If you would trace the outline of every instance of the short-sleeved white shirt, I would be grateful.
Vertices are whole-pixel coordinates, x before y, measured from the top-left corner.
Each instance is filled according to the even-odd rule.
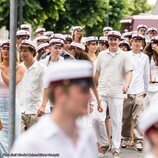
[[[98,87],[99,95],[102,95],[117,98],[125,98],[126,96],[122,91],[123,86],[126,84],[125,81],[125,77],[127,72],[133,70],[132,63],[129,57],[126,52],[125,52],[120,49],[118,49],[116,53],[111,54],[111,53],[108,49],[101,52],[100,52],[97,59],[96,70],[100,72],[100,74],[98,82]]]
[[[59,154],[58,158],[59,157],[64,158],[96,158],[98,157],[97,152],[96,143],[92,132],[87,129],[83,128],[79,126],[78,127],[79,136],[76,144],[74,145],[68,136],[65,134],[63,132],[59,127],[52,119],[52,117],[48,115],[49,116],[44,116],[39,122],[23,134],[20,136],[13,146],[11,153],[23,153],[27,154],[30,153],[37,154],[41,153],[46,154]],[[47,157],[49,156],[44,156]]]
[[[35,61],[32,66],[25,71],[23,79],[21,81],[18,86],[19,96],[18,94],[19,99],[21,112],[25,112],[27,114],[36,114],[38,110],[42,103],[43,95],[43,88],[44,90],[43,83],[43,78],[46,71],[46,67],[38,62],[36,61]]]

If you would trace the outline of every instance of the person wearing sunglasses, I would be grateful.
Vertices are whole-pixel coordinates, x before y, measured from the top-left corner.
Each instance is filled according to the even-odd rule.
[[[97,149],[94,137],[94,132],[83,127],[84,126],[77,121],[81,117],[88,114],[88,102],[90,98],[90,88],[93,87],[93,71],[92,64],[87,61],[80,61],[72,60],[70,61],[63,61],[62,64],[57,62],[52,64],[49,68],[47,72],[45,77],[45,81],[48,86],[49,92],[49,98],[50,102],[54,104],[54,108],[53,112],[49,115],[43,116],[39,122],[27,132],[19,137],[13,146],[11,154],[17,153],[26,154],[40,154],[46,155],[42,157],[49,157],[76,158],[98,158]]]

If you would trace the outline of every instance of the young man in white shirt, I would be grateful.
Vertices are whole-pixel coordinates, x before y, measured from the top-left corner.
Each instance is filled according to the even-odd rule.
[[[62,58],[61,55],[61,54],[63,50],[63,44],[64,44],[63,40],[59,39],[51,39],[49,43],[50,45],[50,47],[51,51],[50,49],[51,54],[46,57],[46,58],[39,61],[41,63],[48,67],[54,62],[60,62],[64,60],[63,56]]]
[[[54,103],[54,109],[52,114],[42,117],[40,121],[33,127],[25,133],[18,138],[13,147],[11,151],[12,154],[17,153],[26,154],[24,158],[28,156],[30,157],[36,154],[39,158],[38,153],[43,157],[52,157],[56,155],[56,157],[67,158],[97,158],[97,150],[96,143],[94,138],[93,131],[83,127],[78,121],[78,118],[88,113],[88,101],[90,98],[90,88],[92,84],[93,69],[91,63],[87,61],[65,61],[62,63],[53,63],[47,72],[46,79],[49,86],[49,97],[50,101]]]
[[[149,70],[149,60],[148,56],[141,51],[142,43],[143,45],[144,36],[140,34],[133,34],[132,36],[131,43],[132,49],[128,54],[130,57],[132,61],[133,65],[132,79],[128,92],[127,99],[124,100],[123,118],[122,137],[123,135],[122,147],[124,148],[128,146],[130,141],[131,136],[131,132],[133,132],[134,137],[132,141],[134,141],[135,148],[140,151],[142,151],[143,147],[143,136],[141,132],[137,129],[137,121],[144,108],[143,106],[144,96],[146,96],[147,92],[148,92],[149,80],[149,75],[150,77]],[[131,127],[131,120],[133,125]],[[131,143],[132,146],[132,142]]]
[[[118,32],[116,31],[112,31],[108,33],[108,38],[109,48],[106,50],[99,53],[97,61],[95,78],[96,82],[98,85],[98,90],[100,98],[101,104],[103,107],[103,112],[99,114],[98,118],[99,118],[103,125],[105,126],[105,124],[107,105],[109,108],[109,112],[111,120],[112,126],[112,148],[113,156],[114,158],[118,158],[119,156],[119,151],[121,140],[122,115],[123,107],[123,101],[126,96],[130,82],[131,82],[132,74],[132,65],[131,61],[125,52],[122,51],[119,47],[120,40],[122,35]]]
[[[46,69],[47,68],[43,65],[37,62],[34,58],[36,54],[36,48],[33,42],[29,40],[23,40],[19,47],[20,52],[20,56],[26,68],[26,70],[23,78],[19,85],[19,91],[20,91],[19,95],[20,109],[22,114],[21,123],[21,132],[23,132],[33,125],[33,124],[37,122],[38,116],[41,116],[45,111],[46,106],[47,102],[47,91],[43,86],[43,77],[45,73]]]

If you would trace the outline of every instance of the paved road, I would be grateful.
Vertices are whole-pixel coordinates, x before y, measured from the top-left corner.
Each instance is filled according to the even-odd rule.
[[[120,156],[120,158],[144,158],[144,154],[141,152],[136,151],[134,148],[129,148],[127,149],[121,149]],[[112,158],[112,153],[110,152],[108,153],[107,154],[105,158]]]

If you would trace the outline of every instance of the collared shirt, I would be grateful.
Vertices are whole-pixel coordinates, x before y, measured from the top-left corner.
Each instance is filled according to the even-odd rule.
[[[39,61],[39,63],[40,63],[46,66],[46,67],[50,67],[54,62],[51,61],[51,54],[47,56],[46,57],[46,58]],[[53,106],[50,102],[49,100],[46,106],[46,111],[50,111],[48,110],[50,106],[51,108]],[[60,56],[59,57],[58,61],[54,61],[56,62],[60,62],[64,61],[64,58]],[[47,88],[49,85],[48,84],[44,82],[44,88]]]
[[[46,57],[46,58],[39,61],[40,63],[48,67],[53,63],[50,59],[51,58],[51,54],[47,56]],[[64,60],[64,58],[60,56],[58,61],[55,62],[60,62]]]
[[[150,73],[149,72],[150,67],[149,64],[149,59],[147,55],[142,52],[138,54],[136,54],[131,51],[130,51],[128,52],[127,52],[130,57],[132,61],[133,67],[132,75],[132,79],[128,92],[128,94],[133,94],[146,93],[148,92],[149,82]]]
[[[75,57],[70,54],[66,51],[64,50],[61,55],[65,60],[68,59],[68,60],[73,59],[75,59]]]
[[[28,68],[25,72],[24,76],[22,80],[19,84],[18,90],[20,93],[18,94],[19,98],[20,105],[21,111],[21,112],[25,112],[27,114],[36,114],[37,112],[37,111],[41,105],[43,97],[43,77],[45,73],[46,69],[46,67],[38,62],[36,61],[35,61],[32,66]]]
[[[99,95],[103,95],[116,98],[125,98],[126,96],[127,95],[123,94],[122,89],[125,84],[125,79],[126,73],[132,70],[133,70],[132,64],[130,59],[128,55],[123,51],[120,49],[119,48],[115,54],[114,52],[112,56],[111,53],[108,48],[107,50],[100,52],[97,59],[96,70],[100,72],[100,74],[98,82],[98,87]]]
[[[11,153],[22,153],[26,154],[30,153],[34,154],[38,154],[42,153],[48,155],[44,157],[46,157],[50,154],[58,154],[60,155],[55,157],[67,158],[98,158],[96,144],[93,133],[92,132],[85,128],[78,126],[78,132],[79,136],[75,145],[73,144],[71,140],[59,127],[52,119],[53,118],[49,115],[47,116],[42,117],[40,121],[30,129],[20,136],[13,146]],[[52,157],[54,156],[49,156]]]

